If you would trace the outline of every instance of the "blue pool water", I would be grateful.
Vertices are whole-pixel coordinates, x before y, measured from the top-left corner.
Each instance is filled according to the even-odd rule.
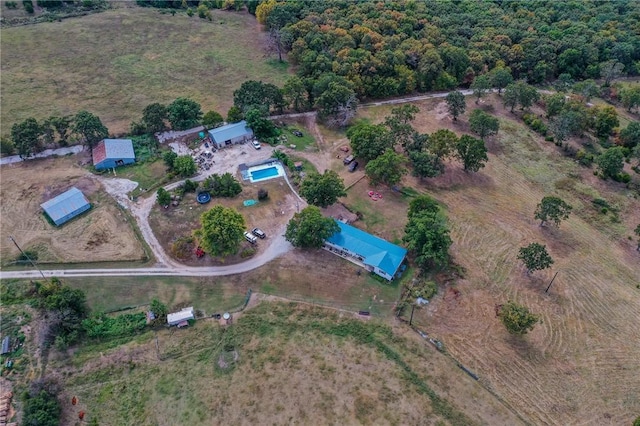
[[[256,181],[260,180],[274,177],[279,176],[279,172],[277,168],[274,166],[275,167],[271,167],[259,170],[251,171],[251,175],[252,181]]]

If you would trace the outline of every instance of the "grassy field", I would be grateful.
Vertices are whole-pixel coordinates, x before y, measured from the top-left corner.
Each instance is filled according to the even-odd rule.
[[[140,336],[135,342],[113,349],[105,349],[105,345],[87,346],[71,357],[60,357],[49,365],[64,381],[67,395],[76,395],[81,403],[77,406],[66,405],[62,424],[70,424],[81,410],[98,419],[101,425],[140,425],[211,424],[211,419],[228,424],[384,424],[516,425],[522,423],[494,398],[414,334],[405,334],[375,321],[364,321],[327,310],[293,304],[263,302],[234,319],[234,324],[225,327],[212,320],[202,320],[185,330],[157,332],[158,352],[151,334]],[[100,360],[88,356],[93,352]]]
[[[407,176],[404,183],[432,195],[445,205],[451,225],[453,244],[451,251],[456,262],[466,270],[464,280],[444,286],[428,308],[417,311],[414,321],[418,326],[441,339],[450,353],[480,376],[482,382],[511,404],[530,423],[555,425],[584,424],[614,425],[630,424],[640,411],[636,390],[640,387],[640,360],[633,342],[640,341],[640,300],[637,286],[640,281],[640,263],[631,231],[640,221],[640,202],[638,194],[617,183],[603,181],[561,154],[559,149],[528,129],[501,106],[501,100],[495,96],[486,101],[494,105],[493,113],[500,118],[501,132],[486,142],[490,152],[487,167],[475,174],[464,173],[458,163],[448,164],[444,176],[419,182]],[[542,322],[525,338],[510,337],[495,315],[495,306],[509,300],[522,303],[541,316]],[[455,123],[447,115],[442,101],[420,102],[421,112],[414,123],[421,131],[430,133],[440,128],[449,128],[460,134],[469,131],[465,115]],[[558,228],[540,228],[532,216],[537,204],[544,195],[558,195],[575,207],[571,217]],[[531,242],[539,242],[546,245],[555,262],[551,269],[527,276],[516,256],[519,248]],[[380,233],[389,232],[388,217],[378,221],[379,209],[364,216],[364,222],[373,221]],[[602,214],[592,201],[601,197],[617,211]],[[375,121],[385,116],[384,107],[363,111],[362,115]],[[558,275],[548,295],[543,291],[557,271]],[[363,203],[350,194],[349,199],[357,206]],[[469,98],[467,112],[475,107]]]
[[[128,132],[131,121],[140,119],[144,107],[152,102],[169,103],[178,97],[189,97],[200,103],[204,112],[214,109],[224,115],[233,103],[233,92],[246,80],[253,79],[282,85],[288,70],[266,57],[263,47],[266,37],[250,14],[212,10],[213,20],[209,21],[179,13],[173,16],[152,8],[121,7],[101,13],[49,23],[2,29],[0,45],[1,49],[2,95],[0,104],[3,133],[7,133],[13,123],[32,117],[42,120],[52,115],[74,114],[84,108],[98,115],[113,134]]]

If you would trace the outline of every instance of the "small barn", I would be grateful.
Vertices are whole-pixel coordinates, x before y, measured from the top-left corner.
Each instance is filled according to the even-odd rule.
[[[135,155],[133,147],[133,141],[129,139],[104,139],[97,144],[92,151],[94,167],[98,170],[102,170],[109,169],[124,165],[135,163]]]
[[[373,272],[382,277],[390,281],[395,277],[399,269],[407,254],[407,250],[401,247],[342,222],[336,221],[340,228],[340,231],[336,233],[325,241],[323,248],[346,259],[362,266],[367,270]]]
[[[247,126],[247,122],[243,120],[237,123],[228,124],[208,131],[209,138],[216,148],[221,148],[230,145],[246,142],[253,139],[253,130]]]
[[[46,214],[53,222],[57,226],[61,225],[91,208],[90,203],[81,191],[74,187],[71,188],[71,189],[40,205]]]
[[[186,307],[180,311],[173,313],[167,314],[167,321],[169,326],[179,326],[187,325],[187,321],[195,319],[194,308],[192,307]]]

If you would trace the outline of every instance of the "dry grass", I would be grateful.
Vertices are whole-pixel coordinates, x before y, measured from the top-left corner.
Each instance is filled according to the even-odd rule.
[[[67,395],[78,395],[80,406],[66,407],[64,420],[71,422],[77,410],[84,410],[89,417],[96,416],[103,425],[138,425],[211,424],[211,419],[227,424],[469,424],[516,425],[521,422],[485,391],[414,335],[399,335],[375,322],[363,323],[351,317],[316,308],[264,302],[235,320],[235,324],[225,329],[214,322],[201,320],[191,329],[158,332],[161,362],[156,358],[155,341],[147,339],[111,350],[96,346],[101,357],[79,363],[67,357],[50,366],[65,378]],[[435,367],[443,372],[443,376],[431,376]],[[228,363],[226,369],[220,368],[222,356]],[[85,356],[77,353],[76,360]]]
[[[483,382],[534,424],[629,424],[640,410],[637,390],[640,386],[640,360],[635,343],[640,341],[640,300],[636,286],[640,281],[640,265],[634,243],[626,238],[639,220],[640,204],[636,195],[617,184],[597,180],[590,172],[558,154],[557,148],[510,118],[510,113],[497,104],[494,112],[501,118],[501,133],[488,142],[490,157],[487,167],[476,174],[464,174],[457,164],[448,165],[445,175],[422,184],[407,177],[405,182],[434,196],[446,205],[452,231],[454,260],[466,269],[466,278],[456,284],[459,295],[445,287],[428,309],[419,312],[413,320],[443,340],[448,350],[463,363],[479,374]],[[519,339],[509,336],[495,315],[494,306],[509,300],[523,303],[542,316],[542,322],[526,337]],[[542,196],[556,193],[574,206],[573,216],[558,229],[540,228],[533,218],[534,209]],[[516,258],[519,247],[534,241],[545,243],[556,262],[552,269],[527,276]],[[421,131],[431,132],[444,127],[460,132],[466,125],[464,118],[455,123],[438,113],[438,102],[433,102],[420,113],[417,124]],[[597,197],[605,198],[619,209],[620,224],[613,216],[601,217],[590,202]],[[548,296],[543,291],[556,271],[560,271]]]
[[[131,121],[140,119],[144,106],[154,102],[169,103],[179,96],[190,97],[201,104],[203,111],[216,110],[224,115],[232,104],[234,91],[247,79],[260,80],[281,85],[288,72],[266,59],[262,46],[267,36],[249,14],[213,10],[213,22],[179,13],[175,17],[152,8],[124,7],[79,18],[73,18],[58,22],[2,29],[1,46],[2,97],[1,102],[3,133],[7,133],[12,123],[31,117],[41,120],[51,115],[74,114],[84,108],[98,115],[113,134],[128,131]]]
[[[101,186],[89,172],[77,165],[78,157],[65,157],[56,159],[36,160],[0,168],[0,198],[2,202],[0,208],[2,220],[0,235],[0,251],[4,265],[18,257],[18,250],[7,237],[12,234],[24,250],[36,250],[39,255],[38,261],[52,263],[118,261],[142,260],[145,256],[142,245],[134,233],[127,218],[111,198],[102,191]],[[44,217],[40,204],[69,189],[72,185],[82,190],[92,204],[92,209],[60,227],[54,227]]]

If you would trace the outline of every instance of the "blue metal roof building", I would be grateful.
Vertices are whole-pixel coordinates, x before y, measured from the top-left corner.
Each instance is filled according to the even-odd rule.
[[[104,139],[95,146],[92,152],[94,167],[99,170],[109,169],[128,164],[131,164],[135,162],[135,155],[133,147],[133,141],[129,139]]]
[[[325,249],[344,257],[357,263],[362,263],[366,269],[375,273],[389,280],[393,279],[406,256],[408,250],[339,221],[336,221],[340,228],[340,232],[336,233],[325,241]]]
[[[90,209],[91,205],[87,199],[81,191],[74,187],[56,197],[40,205],[42,208],[49,217],[58,227],[73,218]]]
[[[230,124],[209,130],[208,132],[211,142],[215,144],[217,148],[220,148],[227,145],[241,143],[253,138],[253,130],[247,126],[247,122],[243,120],[237,123]]]

